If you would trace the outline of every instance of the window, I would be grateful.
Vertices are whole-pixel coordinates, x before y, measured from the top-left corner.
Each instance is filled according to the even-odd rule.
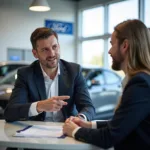
[[[113,31],[115,26],[119,23],[128,19],[139,19],[139,16],[142,17],[144,12],[142,10],[143,14],[138,12],[141,11],[142,7],[139,7],[139,4],[144,4],[143,0],[119,0],[116,2],[111,0],[106,2],[99,2],[100,6],[93,8],[93,7],[97,5],[94,5],[94,0],[93,3],[92,8],[86,9],[85,10],[86,3],[81,10],[81,14],[79,20],[79,31],[79,35],[81,35],[81,37],[79,37],[79,43],[78,56],[82,58],[78,58],[79,62],[83,65],[87,64],[90,65],[97,65],[101,67],[103,66],[107,68],[111,68],[112,64],[112,59],[108,53],[108,51],[110,47],[110,42],[109,44],[107,43],[111,41],[109,39]],[[145,0],[147,1],[145,5],[146,5],[148,12],[148,7],[150,4],[150,0]],[[148,14],[146,19],[150,22],[150,19],[148,20]],[[79,54],[82,53],[82,55]],[[92,4],[92,0],[91,3]]]
[[[84,65],[90,64],[94,65],[103,66],[103,59],[104,45],[104,41],[100,39],[101,40],[91,40],[82,42],[82,54],[83,58],[82,63]]]
[[[145,21],[146,26],[150,28],[150,11],[149,6],[150,8],[150,0],[145,0],[145,10],[144,8],[145,12],[144,11],[145,15],[145,19],[144,17]]]
[[[29,65],[28,63],[23,63],[19,64],[19,63],[14,64],[12,63],[13,64],[9,64],[1,65],[0,68],[0,77],[2,77],[6,75],[10,72],[21,67]]]
[[[112,59],[109,53],[108,54],[108,65],[111,69],[112,63]],[[111,47],[111,43],[110,42],[111,38],[109,38],[108,41],[108,53]]]
[[[30,49],[26,49],[12,48],[8,48],[7,51],[7,59],[11,61],[19,61],[23,60],[28,61],[34,61],[35,59],[33,55],[32,56],[32,51]]]
[[[17,79],[17,70],[16,70],[14,71],[13,71],[10,73],[4,78],[0,80],[0,85],[9,84],[14,84],[16,79]]]
[[[97,7],[99,8],[94,8],[83,11],[82,16],[83,14],[82,19],[83,17],[82,24],[82,36],[85,37],[100,35],[104,33],[104,26],[103,22],[104,16],[104,8],[102,7]]]
[[[109,33],[112,33],[115,26],[119,23],[125,20],[130,19],[138,19],[138,0],[126,0],[126,1],[110,4],[108,8],[109,9],[108,12],[109,13],[108,15],[109,17],[107,18],[109,18],[108,22],[109,30],[108,28]]]
[[[115,76],[115,74],[108,71],[105,71],[104,74],[106,82],[106,84],[113,84],[119,82],[119,78],[118,78],[116,74]]]
[[[0,76],[5,76],[6,75],[8,70],[8,66],[1,66],[0,69]]]
[[[87,80],[88,87],[90,82],[90,86],[92,84],[93,85],[103,85],[104,83],[104,77],[101,71],[97,71],[93,72],[90,76],[88,82]]]
[[[90,69],[84,69],[83,67],[82,72],[83,77],[85,77],[86,78],[90,71]]]

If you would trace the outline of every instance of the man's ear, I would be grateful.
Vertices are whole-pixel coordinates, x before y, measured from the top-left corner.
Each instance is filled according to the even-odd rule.
[[[38,58],[37,51],[38,50],[32,49],[33,56],[36,58]]]
[[[121,47],[122,47],[122,51],[125,53],[128,51],[129,47],[129,41],[126,39],[125,39],[122,44]]]

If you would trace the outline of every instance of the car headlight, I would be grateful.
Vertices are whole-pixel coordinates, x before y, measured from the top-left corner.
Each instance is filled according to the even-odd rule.
[[[12,93],[12,89],[10,88],[6,88],[8,89],[0,90],[0,95],[8,94]]]
[[[6,91],[7,94],[12,93],[12,89],[11,88],[7,88]]]

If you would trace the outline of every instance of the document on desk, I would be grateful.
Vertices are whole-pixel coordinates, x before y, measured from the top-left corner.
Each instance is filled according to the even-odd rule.
[[[31,125],[33,126],[28,126],[24,128],[21,130],[15,131],[17,132],[13,135],[16,137],[41,137],[39,138],[44,137],[52,137],[57,138],[61,138],[65,137],[63,135],[62,126],[53,126],[37,125]]]

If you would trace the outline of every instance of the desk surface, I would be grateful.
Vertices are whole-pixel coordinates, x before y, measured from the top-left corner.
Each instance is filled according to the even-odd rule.
[[[21,129],[29,125],[49,125],[53,126],[58,125],[62,126],[62,123],[45,122],[29,121],[19,121],[11,123],[7,123],[3,120],[0,120],[0,146],[9,147],[25,148],[44,149],[63,150],[63,149],[66,150],[101,150],[101,149],[97,147],[90,144],[85,143],[81,142],[69,137],[63,138],[62,139],[58,138],[33,138],[17,137],[13,137],[13,135],[16,131]]]

